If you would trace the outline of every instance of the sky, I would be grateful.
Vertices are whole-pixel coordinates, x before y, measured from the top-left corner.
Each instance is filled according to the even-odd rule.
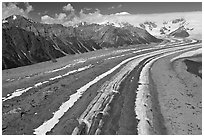
[[[201,2],[35,2],[8,3],[4,3],[3,1],[2,6],[2,17],[4,18],[9,16],[13,14],[20,14],[24,16],[28,17],[36,21],[40,22],[42,21],[42,17],[47,15],[48,16],[52,18],[56,18],[60,15],[64,17],[66,13],[66,16],[80,16],[80,12],[86,14],[93,13],[97,12],[103,15],[107,15],[114,14],[122,12],[126,12],[130,14],[142,14],[163,13],[181,12],[202,11],[202,6]]]
[[[38,22],[49,24],[61,24],[65,26],[71,26],[77,24],[81,22],[96,23],[101,24],[109,22],[112,23],[117,23],[126,22],[131,24],[135,26],[139,26],[139,24],[148,21],[157,22],[157,24],[163,25],[163,22],[178,18],[183,18],[187,20],[191,27],[195,28],[194,32],[202,33],[202,2],[8,2],[10,3],[2,2],[2,17],[3,19],[14,14],[18,14],[31,19]]]

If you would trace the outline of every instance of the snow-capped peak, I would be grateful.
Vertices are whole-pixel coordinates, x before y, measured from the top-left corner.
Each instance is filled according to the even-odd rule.
[[[182,27],[187,30],[192,30],[192,29],[188,27],[189,22],[188,24],[187,21],[183,18],[178,18],[169,20],[161,21],[154,21],[156,22],[147,21],[143,23],[139,24],[140,27],[147,30],[149,33],[155,36],[164,36],[168,35],[176,30],[181,27]]]
[[[103,25],[111,25],[117,27],[122,27],[121,24],[122,23],[113,22],[106,21],[102,22],[96,24]]]

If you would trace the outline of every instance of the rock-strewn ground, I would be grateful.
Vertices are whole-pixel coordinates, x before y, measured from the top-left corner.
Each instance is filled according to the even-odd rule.
[[[156,86],[156,91],[157,89],[159,103],[161,108],[161,112],[164,118],[164,124],[167,129],[167,134],[202,134],[202,78],[197,75],[191,73],[187,71],[188,67],[185,63],[185,59],[197,61],[201,62],[201,56],[199,56],[192,58],[191,57],[179,59],[170,64],[170,61],[173,56],[171,56],[157,61],[153,66],[151,71],[153,80]]]
[[[136,47],[131,47],[115,49],[110,49],[91,52],[74,56],[73,58],[68,56],[60,59],[56,63],[46,62],[30,66],[3,71],[2,80],[2,134],[58,134],[56,135],[71,134],[129,134],[201,134],[201,127],[200,123],[201,115],[201,77],[195,76],[189,72],[190,65],[186,68],[185,62],[186,58],[182,60],[180,59],[171,64],[170,60],[181,53],[194,50],[201,48],[200,42],[192,41],[183,41],[172,43],[166,43],[166,45],[148,46],[141,45]],[[195,61],[199,61],[195,59],[187,58]]]

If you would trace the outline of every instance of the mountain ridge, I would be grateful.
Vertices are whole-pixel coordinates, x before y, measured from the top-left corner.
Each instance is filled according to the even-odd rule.
[[[144,23],[140,23],[139,26],[144,29],[148,31],[151,35],[158,36],[168,37],[170,36],[177,37],[178,35],[178,37],[182,36],[180,34],[176,34],[176,33],[180,33],[181,29],[183,34],[182,38],[183,37],[190,37],[189,32],[193,30],[193,28],[189,28],[189,23],[183,18],[178,18],[170,20],[166,21],[162,21],[164,22],[161,24],[157,23],[159,22],[149,21],[145,21]],[[184,34],[185,32],[185,36]],[[173,34],[175,35],[172,35]]]
[[[43,24],[21,16],[19,15],[13,15],[3,20],[2,27],[2,63],[3,69],[8,69],[37,63],[50,60],[56,63],[56,58],[62,57],[68,55],[79,54],[104,48],[112,47],[116,48],[122,46],[138,44],[147,44],[153,42],[161,42],[162,40],[156,38],[143,29],[126,24],[122,27],[117,27],[111,24],[106,25],[92,24],[80,24],[75,27],[72,26],[66,27],[60,24]]]

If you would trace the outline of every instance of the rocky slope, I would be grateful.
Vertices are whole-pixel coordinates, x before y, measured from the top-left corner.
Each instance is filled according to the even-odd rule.
[[[146,30],[151,34],[155,36],[165,36],[169,37],[167,36],[180,37],[189,37],[189,32],[193,30],[193,28],[188,27],[189,23],[187,23],[187,21],[183,18],[180,18],[171,20],[165,21],[163,21],[161,25],[161,23],[159,24],[158,22],[146,21],[143,23],[139,24],[140,27]]]
[[[169,36],[178,37],[182,38],[189,37],[189,33],[187,31],[184,27],[185,26],[182,26],[180,27],[174,31],[169,34]]]
[[[18,15],[12,15],[2,21],[2,69],[8,69],[23,66],[45,61],[51,60],[55,63],[57,58],[67,55],[78,54],[82,53],[96,50],[100,49],[104,47],[115,47],[124,46],[132,44],[146,44],[152,42],[161,42],[161,40],[156,38],[150,34],[146,30],[136,27],[134,27],[128,24],[122,27],[117,27],[113,25],[109,24],[104,25],[94,24],[90,24],[82,23],[75,27],[67,27],[57,24],[44,24],[37,22],[31,20]]]

